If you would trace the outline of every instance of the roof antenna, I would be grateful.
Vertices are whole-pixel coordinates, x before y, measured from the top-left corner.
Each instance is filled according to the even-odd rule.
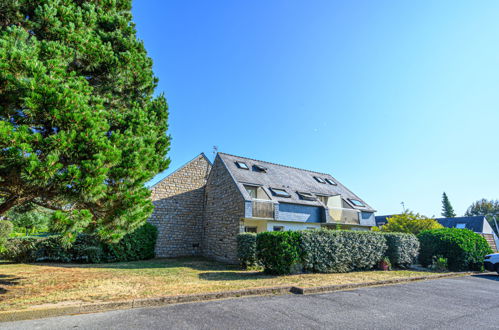
[[[405,207],[405,203],[403,201],[399,204],[401,204],[403,209],[403,213],[407,212],[406,211]]]

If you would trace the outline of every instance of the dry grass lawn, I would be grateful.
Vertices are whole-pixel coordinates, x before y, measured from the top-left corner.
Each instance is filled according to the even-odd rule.
[[[429,273],[412,271],[371,271],[340,274],[304,274],[285,276],[271,276],[255,271],[243,271],[235,267],[199,258],[179,258],[177,259],[158,259],[143,261],[108,264],[52,264],[48,263],[38,264],[16,264],[0,263],[0,310],[8,310],[43,306],[53,304],[69,304],[79,302],[96,302],[186,294],[264,287],[293,285],[305,287],[339,284],[366,282],[389,279],[422,276]]]

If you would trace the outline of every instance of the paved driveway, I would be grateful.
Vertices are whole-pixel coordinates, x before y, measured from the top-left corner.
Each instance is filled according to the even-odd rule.
[[[299,329],[303,328],[354,329],[499,329],[499,275],[485,275],[435,280],[383,287],[365,288],[352,291],[312,295],[293,295],[247,298],[168,306],[159,308],[151,308],[115,311],[102,313],[60,317],[31,321],[0,323],[0,329]]]

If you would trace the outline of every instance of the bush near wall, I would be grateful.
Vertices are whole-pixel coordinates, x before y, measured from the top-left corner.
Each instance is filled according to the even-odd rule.
[[[242,233],[237,236],[237,252],[238,258],[240,262],[240,265],[244,268],[252,267],[257,265],[256,254],[256,233]]]
[[[321,230],[303,231],[301,235],[301,246],[303,258],[303,267],[305,271],[313,272],[326,273],[346,272],[358,270],[367,270],[372,268],[384,258],[387,248],[386,239],[383,234],[374,232],[348,231],[335,231],[325,229]]]
[[[467,229],[446,228],[440,229],[425,231],[417,235],[421,245],[419,257],[420,263],[426,267],[432,264],[434,256],[440,256],[448,259],[448,269],[454,271],[477,270],[483,270],[483,257],[488,254],[493,253],[486,240],[482,236]]]
[[[62,262],[96,263],[103,262],[131,261],[149,259],[154,257],[154,249],[157,236],[157,231],[156,227],[147,223],[131,233],[125,235],[120,242],[113,244],[100,241],[96,236],[85,234],[79,234],[75,241],[70,247],[66,247],[61,241],[61,237],[56,235],[47,237],[24,237],[12,238],[7,241],[5,251],[1,254],[1,258],[17,262],[32,262],[39,261]]]
[[[385,254],[391,261],[392,265],[404,268],[409,266],[417,260],[419,252],[420,244],[418,239],[416,235],[411,234],[401,233],[383,233],[387,243],[388,248]]]
[[[302,233],[297,231],[288,231],[284,232],[263,232],[258,234],[256,238],[256,244],[257,258],[260,264],[264,267],[264,271],[269,274],[280,275],[290,274],[301,268],[301,256],[302,252],[300,244]]]

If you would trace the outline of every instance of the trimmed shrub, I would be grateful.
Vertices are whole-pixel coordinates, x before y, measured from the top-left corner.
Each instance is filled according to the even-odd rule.
[[[240,264],[243,268],[247,268],[252,266],[256,266],[257,262],[256,261],[256,233],[242,233],[237,236],[237,254]]]
[[[448,262],[448,267],[450,271],[483,270],[483,257],[493,252],[486,240],[482,236],[467,229],[445,228],[440,229],[425,231],[418,235],[421,245],[419,257],[420,263],[426,267],[430,266],[436,256],[446,258]]]
[[[260,264],[264,267],[264,271],[269,274],[280,275],[289,274],[301,269],[301,248],[300,244],[302,232],[292,231],[288,231],[284,232],[265,232],[257,234],[256,243],[257,257]]]
[[[371,269],[379,263],[385,255],[387,248],[386,240],[384,235],[376,232],[348,231],[339,230],[335,231],[325,229],[319,230],[303,231],[301,235],[301,248],[303,252],[303,264],[304,270],[311,272],[327,273],[346,272],[357,270],[364,270]]]
[[[133,232],[124,236],[120,242],[112,244],[100,241],[96,236],[85,234],[78,235],[74,243],[68,247],[62,243],[61,236],[57,235],[46,237],[22,237],[9,239],[6,245],[6,250],[0,255],[5,259],[17,262],[30,262],[39,261],[93,263],[106,262],[131,261],[149,259],[154,257],[154,249],[157,236],[157,231],[156,227],[147,223]]]
[[[401,233],[383,233],[384,237],[386,238],[387,246],[386,256],[390,259],[391,263],[395,266],[404,268],[414,263],[417,259],[419,251],[420,244],[418,239],[415,235],[411,234]]]

